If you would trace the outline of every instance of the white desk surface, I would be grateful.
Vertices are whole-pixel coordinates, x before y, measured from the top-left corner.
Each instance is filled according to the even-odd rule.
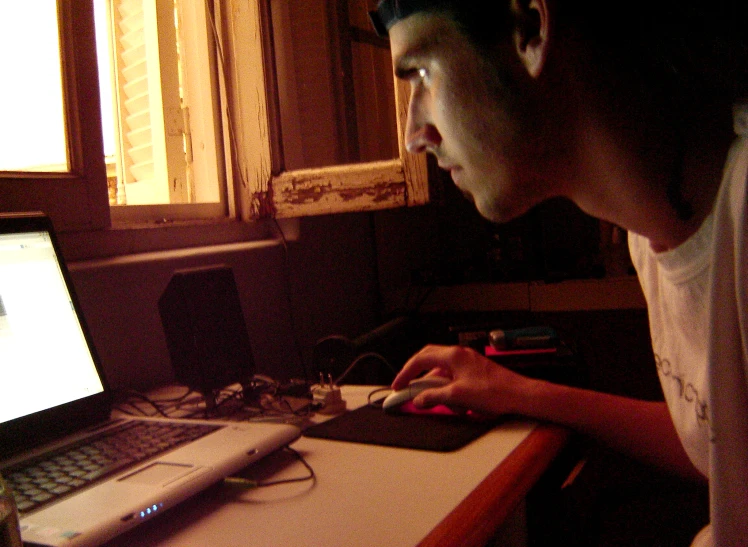
[[[421,451],[302,437],[291,446],[301,453],[315,471],[316,480],[244,491],[238,491],[226,485],[219,485],[176,507],[107,544],[111,547],[135,546],[214,547],[232,546],[263,547],[297,546],[344,547],[366,546],[409,547],[416,545],[464,500],[535,428],[535,423],[511,422],[499,426],[460,450],[448,453]],[[300,477],[308,472],[291,454],[280,451],[255,464],[243,475],[265,480]],[[367,395],[373,388],[366,386],[343,386],[343,395],[351,408],[365,404]]]

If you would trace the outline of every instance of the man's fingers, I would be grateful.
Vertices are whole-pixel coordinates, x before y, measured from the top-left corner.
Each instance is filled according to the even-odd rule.
[[[407,386],[410,381],[416,378],[424,372],[437,368],[444,368],[445,364],[443,360],[438,358],[442,350],[442,346],[426,346],[407,361],[400,372],[396,376],[391,385],[392,389],[397,390],[401,389]]]

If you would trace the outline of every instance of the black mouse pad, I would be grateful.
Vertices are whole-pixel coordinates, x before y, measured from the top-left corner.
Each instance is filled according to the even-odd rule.
[[[498,421],[477,421],[461,416],[414,414],[386,414],[379,405],[370,404],[307,428],[302,435],[309,437],[423,450],[446,452],[458,449],[476,439],[497,425]]]

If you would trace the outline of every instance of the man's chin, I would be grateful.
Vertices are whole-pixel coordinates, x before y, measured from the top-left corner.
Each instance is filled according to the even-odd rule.
[[[501,224],[508,222],[520,216],[523,212],[513,207],[503,207],[498,203],[491,201],[476,201],[472,195],[469,199],[470,199],[480,215],[489,221],[494,223]]]
[[[478,208],[479,214],[491,222],[497,224],[503,224],[514,220],[522,216],[527,211],[516,209],[517,208],[505,209],[491,208],[485,211]]]
[[[458,187],[458,189],[462,194],[464,198],[474,205],[476,204],[474,196],[468,191]]]
[[[498,222],[495,220],[496,214],[493,207],[486,207],[484,203],[476,201],[475,197],[470,191],[463,189],[458,186],[458,189],[466,200],[472,204],[476,209],[480,215],[492,222]]]
[[[499,202],[494,201],[476,200],[476,196],[468,190],[461,187],[455,183],[456,188],[460,191],[467,201],[473,205],[481,216],[490,221],[496,223],[505,223],[521,215],[512,207],[502,207]]]

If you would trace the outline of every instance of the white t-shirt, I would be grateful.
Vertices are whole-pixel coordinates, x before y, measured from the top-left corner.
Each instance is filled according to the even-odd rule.
[[[661,253],[653,252],[647,239],[635,234],[629,234],[630,251],[647,301],[652,342],[659,377],[672,418],[685,449],[695,466],[709,478],[711,524],[698,535],[693,546],[748,546],[748,218],[747,188],[748,184],[748,103],[735,106],[734,126],[738,136],[730,149],[721,185],[710,214],[696,233],[676,249]]]

